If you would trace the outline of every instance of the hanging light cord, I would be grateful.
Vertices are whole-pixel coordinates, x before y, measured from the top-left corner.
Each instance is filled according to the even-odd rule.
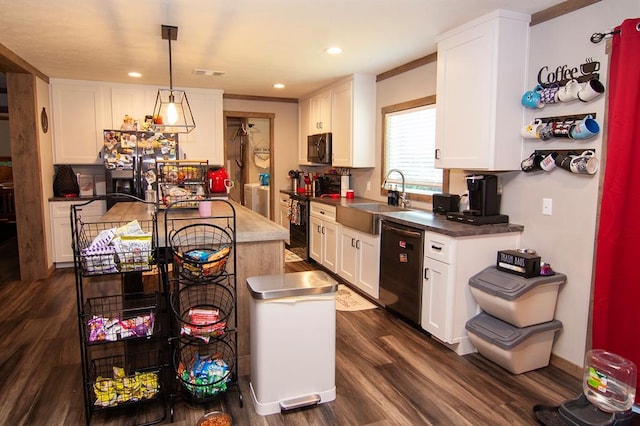
[[[173,29],[169,28],[168,33],[169,54],[169,60],[170,80],[170,102],[173,102],[173,94],[172,73],[172,58],[171,43],[172,33]]]

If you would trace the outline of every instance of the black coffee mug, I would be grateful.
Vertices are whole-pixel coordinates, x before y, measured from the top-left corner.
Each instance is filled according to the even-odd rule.
[[[541,155],[534,152],[526,159],[522,160],[521,165],[521,170],[524,172],[534,172],[542,169],[540,164],[544,157]]]
[[[564,153],[559,153],[557,157],[555,159],[556,166],[562,168],[566,170],[571,171],[571,167],[570,167],[572,156],[570,152],[562,152]]]

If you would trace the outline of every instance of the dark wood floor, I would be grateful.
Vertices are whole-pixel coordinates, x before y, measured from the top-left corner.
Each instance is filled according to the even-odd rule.
[[[224,400],[207,406],[191,406],[178,399],[174,405],[174,424],[191,426],[204,412],[220,409],[230,413],[238,425],[534,425],[533,404],[555,405],[581,392],[580,382],[552,366],[515,376],[476,354],[460,357],[417,330],[379,308],[360,312],[337,312],[336,400],[318,407],[284,415],[278,414],[264,417],[256,415],[251,402],[247,377],[241,377],[240,386],[245,406],[240,409],[238,394],[235,390],[227,393]],[[73,272],[59,270],[47,281],[21,282],[3,267],[0,291],[0,425],[81,425],[84,421]],[[148,418],[148,412],[130,410],[108,416],[94,415],[91,424],[130,425]],[[312,268],[306,262],[287,263],[287,272]]]

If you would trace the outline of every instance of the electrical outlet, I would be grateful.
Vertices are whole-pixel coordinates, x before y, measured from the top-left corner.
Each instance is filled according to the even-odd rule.
[[[367,181],[366,188],[367,191],[370,191],[371,189],[371,182],[369,181]]]
[[[543,198],[542,207],[542,214],[551,216],[552,214],[552,199],[548,198]]]

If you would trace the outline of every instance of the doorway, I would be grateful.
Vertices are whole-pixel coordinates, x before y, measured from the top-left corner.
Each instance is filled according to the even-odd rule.
[[[225,167],[230,178],[234,183],[234,188],[229,195],[230,199],[253,210],[269,219],[273,217],[272,191],[270,183],[273,166],[274,131],[273,127],[275,114],[224,111],[224,145]]]

